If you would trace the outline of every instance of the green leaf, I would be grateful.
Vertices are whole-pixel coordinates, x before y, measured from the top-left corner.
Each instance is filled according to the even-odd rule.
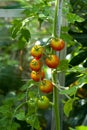
[[[25,38],[24,39],[28,42],[31,37],[29,29],[23,28],[21,31],[21,36]]]
[[[5,127],[7,125],[8,121],[6,117],[4,115],[1,119],[0,117],[0,130],[1,130],[1,128]],[[4,125],[3,123],[4,121]]]
[[[68,70],[68,60],[61,60],[59,65],[57,69],[58,70],[63,72],[64,71]]]
[[[67,72],[76,72],[85,73],[86,69],[86,68],[78,66],[75,66],[69,69],[68,70]]]
[[[23,91],[27,89],[27,88],[31,88],[33,85],[33,80],[28,80],[26,84],[23,85],[20,89]]]
[[[64,94],[73,95],[75,94],[77,90],[77,86],[73,86],[73,87],[68,88],[70,89],[62,90],[61,89],[60,94]]]
[[[7,128],[7,130],[11,130],[9,129],[14,130],[19,130],[17,129],[21,126],[17,123],[16,122],[12,122],[12,124],[6,126],[5,128]]]
[[[19,120],[25,120],[25,111],[21,110],[22,111],[18,111],[20,112],[14,116]]]
[[[73,106],[72,106],[74,101],[78,99],[76,96],[75,98],[71,99],[69,99],[69,100],[65,102],[64,107],[64,112],[67,117],[68,117],[71,111]]]
[[[26,97],[26,93],[21,93],[17,95],[18,99],[18,101],[22,100]]]
[[[26,43],[26,39],[25,41],[24,37],[20,36],[19,39],[18,44],[17,44],[19,49],[21,49],[25,48]]]
[[[76,130],[76,129],[69,127],[69,130]]]
[[[0,130],[19,130],[17,129],[21,126],[19,124],[13,121],[12,123],[12,120],[10,118],[6,118],[4,117],[0,119]]]
[[[16,23],[15,21],[14,25],[11,30],[12,37],[15,38],[17,37],[21,29],[22,25],[23,24],[19,21],[21,20],[16,20]]]
[[[8,105],[4,105],[0,106],[0,113],[6,116],[11,116],[12,113],[10,111],[9,103]]]
[[[75,21],[79,22],[83,22],[84,20],[84,19],[77,15],[73,13],[67,13],[67,18],[69,23],[74,23]]]
[[[76,94],[77,90],[85,85],[85,83],[87,83],[87,82],[81,82],[87,80],[87,78],[84,80],[84,77],[82,79],[77,80],[78,84],[68,88],[68,89],[62,90],[60,91],[60,94],[67,94],[71,96]],[[82,79],[83,79],[83,80]]]
[[[39,14],[39,18],[42,18],[40,19],[45,18],[47,17],[43,14]]]
[[[19,130],[17,129],[21,126],[17,123],[15,121],[12,125],[12,130]]]
[[[40,128],[40,126],[38,118],[35,114],[33,114],[31,115],[26,118],[26,122],[31,125],[31,126],[37,130],[41,129]]]
[[[78,84],[84,84],[79,86],[82,86],[87,83],[87,74],[86,73],[80,77],[77,81],[78,82],[80,83]]]
[[[76,130],[87,130],[87,126],[78,126],[77,125]]]
[[[65,41],[67,41],[65,42],[70,44],[68,45],[74,45],[75,41],[74,43],[73,40],[72,36],[67,33],[67,31],[63,32],[65,31],[62,31],[61,36],[61,38]]]
[[[27,83],[22,86],[21,89],[23,91],[27,89],[32,87],[33,86],[39,84],[35,82],[31,79],[27,81]]]

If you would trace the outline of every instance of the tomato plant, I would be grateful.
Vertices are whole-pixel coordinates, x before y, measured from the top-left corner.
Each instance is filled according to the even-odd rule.
[[[48,100],[47,96],[40,96],[42,97],[38,99],[38,108],[43,109],[47,109],[49,106],[49,98]]]
[[[43,52],[43,47],[39,45],[36,45],[32,47],[31,51],[31,55],[37,59],[38,59],[42,56]]]
[[[63,22],[57,21],[62,18],[57,16],[61,16],[61,14],[56,14],[62,12],[60,7],[62,0],[58,1],[42,0],[37,1],[35,0],[28,2],[27,3],[29,8],[23,11],[24,17],[16,19],[14,22],[15,23],[12,32],[13,38],[17,37],[12,43],[16,42],[19,44],[11,44],[10,48],[7,49],[4,42],[4,49],[1,45],[1,54],[3,50],[7,51],[4,53],[6,54],[3,60],[3,55],[0,56],[2,71],[0,69],[0,75],[1,82],[3,85],[2,81],[6,84],[2,86],[0,83],[1,88],[6,89],[4,95],[4,99],[8,98],[7,88],[12,92],[16,86],[20,86],[23,85],[21,89],[22,91],[19,90],[20,88],[18,87],[19,92],[15,92],[14,96],[18,94],[17,98],[18,102],[14,105],[15,101],[12,94],[12,97],[9,101],[1,102],[2,107],[0,107],[0,118],[1,116],[0,125],[0,129],[14,130],[20,129],[22,130],[23,128],[19,128],[18,123],[23,121],[24,129],[26,129],[24,123],[27,120],[26,126],[30,126],[33,129],[40,130],[40,124],[38,118],[39,117],[38,108],[43,109],[49,109],[49,102],[47,98],[49,95],[53,96],[53,106],[55,118],[55,121],[52,122],[52,125],[56,124],[55,129],[60,130],[60,109],[58,109],[58,93],[63,94],[69,98],[69,101],[65,103],[64,108],[64,112],[68,117],[72,108],[72,104],[76,99],[73,100],[72,97],[75,97],[75,93],[79,98],[87,97],[86,89],[82,88],[82,82],[87,84],[87,80],[86,71],[83,67],[87,67],[87,63],[86,56],[87,53],[86,48],[86,42],[82,39],[82,44],[78,39],[79,34],[82,38],[82,36],[85,31],[85,22],[82,23],[84,30],[81,28],[79,28],[81,24],[81,19],[77,18],[75,14],[71,15],[68,11],[70,6],[66,3],[64,3],[64,10],[65,19],[70,17],[69,27],[62,27],[61,32],[62,30],[62,35],[60,35],[60,30],[61,26],[59,24]],[[64,88],[64,83],[62,78],[62,74],[64,74],[67,69],[66,64],[64,59],[61,62],[61,56],[63,59],[66,55],[60,51],[64,49],[65,41],[69,43],[68,47],[68,54],[74,49],[78,50],[69,56],[73,59],[69,63],[70,67],[76,72],[80,73],[76,77],[84,78],[79,80],[79,84],[74,87],[67,89]],[[18,69],[18,76],[13,73],[9,73],[7,72],[11,72],[4,69],[3,63],[9,65],[9,64],[19,67],[14,70]],[[8,78],[8,74],[15,76],[12,81],[16,82],[15,78],[17,76],[18,81],[16,85],[12,83],[12,87],[10,87],[11,83],[9,84],[8,80],[3,80],[3,75]],[[49,78],[44,79],[45,75],[43,70],[45,66],[48,76],[51,69],[51,72]],[[78,3],[76,4],[75,2],[69,1],[73,5],[75,9],[71,9],[74,13],[76,9],[81,6],[76,7]],[[27,62],[33,57],[34,59],[30,61],[31,74],[29,68],[27,70]],[[70,41],[71,37],[69,37],[69,33],[75,38],[74,42]],[[13,56],[10,57],[13,59],[13,63],[11,63],[9,53],[12,48],[11,53]],[[81,63],[81,68],[77,69],[72,67],[78,65]],[[54,14],[54,1],[56,4],[55,15]],[[51,34],[53,23],[54,21],[54,29],[52,33],[52,37]],[[74,76],[69,76],[68,78],[70,82],[70,77],[74,80]],[[2,100],[3,91],[0,91],[1,95],[0,96]],[[24,85],[19,82],[19,80],[24,81]],[[18,106],[15,111],[14,108],[18,103]],[[15,118],[19,121],[13,123]],[[82,46],[84,46],[84,50],[82,53]],[[14,50],[18,51],[14,55]],[[7,74],[3,74],[3,69],[6,73]],[[52,4],[52,10],[49,10]],[[17,59],[15,55],[19,54]],[[32,44],[38,42],[40,44]],[[15,62],[14,57],[17,61],[17,63]],[[72,20],[73,26],[70,22]],[[75,37],[77,31],[78,35]],[[72,71],[70,70],[67,72],[69,73]],[[84,13],[80,13],[81,16]],[[78,56],[78,52],[81,52]],[[74,59],[73,56],[77,56]],[[77,88],[79,88],[77,92],[76,91]],[[47,95],[44,98],[43,95]],[[59,6],[59,11],[57,10]],[[2,19],[1,21],[0,25],[2,23]],[[9,24],[11,20],[7,23]],[[7,25],[5,29],[9,26]],[[16,47],[13,49],[14,45]],[[43,66],[41,65],[43,61]],[[68,30],[68,33],[65,32]],[[59,57],[56,55],[59,54]],[[62,38],[65,40],[64,42]],[[55,51],[59,51],[58,53]],[[58,83],[58,79],[60,80]],[[7,97],[5,98],[5,94]],[[63,1],[66,2],[67,0]],[[54,16],[56,17],[53,19]],[[26,17],[27,14],[27,19]],[[84,17],[85,19],[85,14]],[[75,20],[75,25],[74,23]]]
[[[31,62],[30,63],[30,68],[35,71],[39,71],[41,68],[41,61],[34,58],[34,60],[33,58]]]
[[[56,68],[59,64],[59,59],[57,55],[55,55],[51,54],[53,55],[47,55],[49,56],[45,59],[46,65],[50,68]]]
[[[51,46],[53,50],[57,51],[61,51],[65,46],[65,43],[62,39],[58,38],[60,39],[52,39],[50,42],[50,46]]]
[[[53,85],[51,81],[46,79],[45,79],[42,81],[41,82],[39,87],[40,89],[43,93],[48,93],[52,92],[53,88]]]
[[[32,71],[31,74],[30,74],[32,79],[37,82],[44,79],[45,75],[45,72],[43,70],[36,72],[37,71]]]

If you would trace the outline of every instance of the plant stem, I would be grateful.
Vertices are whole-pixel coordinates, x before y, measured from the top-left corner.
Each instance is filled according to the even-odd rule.
[[[55,86],[53,90],[53,95],[54,109],[54,114],[55,118],[56,130],[60,130],[60,121],[59,108],[58,96],[59,94],[58,95],[58,90]],[[52,79],[53,83],[57,83],[57,74],[54,70],[52,73]]]
[[[60,37],[61,28],[61,24],[62,12],[62,6],[63,0],[56,0],[55,3],[55,13],[54,22],[54,26],[53,30],[54,28],[53,32],[53,36],[56,37]]]
[[[62,14],[61,16],[62,12],[62,1],[64,0],[56,0],[55,3],[55,12],[54,25],[53,36],[56,37],[60,37],[61,27],[61,18]],[[61,129],[60,126],[60,121],[59,106],[59,93],[57,87],[54,87],[53,94],[54,109],[55,122],[56,124],[55,123],[56,127],[56,130],[60,130]],[[56,71],[53,70],[52,73],[52,80],[54,84],[57,84],[58,76],[56,72]]]
[[[55,3],[55,11],[54,24],[54,29],[53,27],[54,31],[53,29],[53,35],[54,37],[58,37],[57,28],[58,28],[57,24],[58,26],[58,0],[56,0]]]

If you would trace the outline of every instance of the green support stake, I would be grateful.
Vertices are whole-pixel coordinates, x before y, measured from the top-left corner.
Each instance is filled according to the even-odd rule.
[[[51,130],[62,130],[62,124],[61,122],[62,118],[61,116],[63,112],[62,111],[61,112],[59,108],[60,106],[60,102],[58,89],[55,87],[54,86],[53,95],[53,100],[54,106],[52,114],[52,119]],[[54,25],[53,36],[55,37],[59,37],[60,39],[61,29],[62,14],[62,6],[63,0],[56,0],[55,3],[55,10]],[[58,79],[60,80],[61,77],[61,81],[63,79],[62,85],[64,85],[65,81],[65,77],[64,74],[60,75],[59,73],[59,76],[56,72],[56,71],[53,70],[52,73],[52,81],[56,84],[58,84]],[[63,50],[59,53],[56,54],[59,56],[60,60],[63,58],[65,58],[65,53],[66,53],[65,49]]]

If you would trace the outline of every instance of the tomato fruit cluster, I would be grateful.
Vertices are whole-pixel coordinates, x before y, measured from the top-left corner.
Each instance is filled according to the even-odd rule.
[[[42,109],[47,109],[49,107],[50,103],[49,98],[48,97],[44,95],[45,96],[40,96],[39,98],[35,98],[34,96],[34,98],[30,98],[28,101],[28,106],[32,108],[32,109],[37,106],[37,108]]]
[[[44,50],[43,46],[38,45],[34,45],[36,46],[32,47],[31,52],[31,56],[32,54],[33,58],[30,62],[30,67],[32,71],[31,72],[30,77],[36,82],[40,82],[39,89],[42,90],[40,91],[44,93],[48,93],[52,92],[53,88],[53,85],[51,81],[47,79],[43,79],[45,78],[45,73],[43,69],[42,68],[43,65],[42,64],[41,59],[43,55],[43,50]],[[55,55],[48,55],[47,59],[46,57],[45,59],[46,65],[51,68],[56,68],[58,66],[59,62],[59,60],[57,56]]]
[[[33,57],[33,58],[30,62],[30,67],[32,71],[30,75],[33,80],[37,82],[39,82],[39,81],[44,79],[45,75],[44,71],[42,69],[42,63],[40,59],[43,54],[43,47],[39,45],[36,45],[32,47],[31,52],[30,52]]]
[[[56,51],[61,51],[65,46],[65,42],[61,39],[57,38],[53,38],[50,40],[49,47],[52,49],[50,50],[54,50],[50,53],[48,53],[45,51],[44,50],[47,48],[44,46],[38,45],[33,46],[30,52],[30,53],[33,58],[30,62],[31,73],[30,74],[31,79],[36,82],[39,82],[38,86],[41,92],[45,94],[47,94],[53,91],[53,88],[54,86],[51,80],[45,78],[45,73],[43,68],[44,66],[44,64],[48,67],[52,69],[56,69],[58,66],[60,62],[60,60],[58,56],[57,57],[56,53],[52,53]],[[42,97],[37,100],[38,108],[45,109],[47,109],[49,105],[49,99],[45,96],[40,96]],[[34,101],[32,100],[28,103],[33,105],[36,102],[33,102],[33,104],[30,102]],[[45,47],[45,49],[43,48]]]

